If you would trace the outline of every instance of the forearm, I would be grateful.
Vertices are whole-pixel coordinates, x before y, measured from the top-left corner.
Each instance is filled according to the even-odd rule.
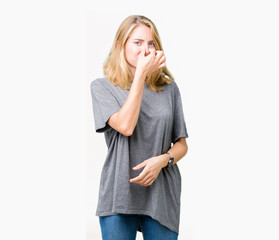
[[[145,75],[141,72],[136,72],[131,88],[129,94],[125,103],[119,112],[119,117],[123,123],[124,127],[130,131],[132,135],[132,133],[137,123],[139,116],[140,109],[144,86]]]
[[[144,83],[146,76],[143,72],[137,70],[132,84],[127,98],[126,101],[118,112],[112,115],[108,122],[110,125],[120,132],[127,136],[131,136],[133,132],[138,120],[140,111],[142,96],[144,87]]]
[[[181,138],[167,151],[170,153],[171,153],[174,159],[173,165],[174,164],[175,164],[187,154],[188,150],[188,146],[185,138]],[[164,156],[163,163],[162,163],[164,167],[167,166],[170,157],[166,152],[165,154],[161,154]]]

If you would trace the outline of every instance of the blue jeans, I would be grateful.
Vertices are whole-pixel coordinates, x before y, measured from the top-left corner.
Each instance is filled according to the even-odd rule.
[[[138,228],[138,224],[140,223],[143,236],[144,240],[177,240],[178,236],[176,232],[172,231],[168,228],[160,224],[157,220],[153,219],[149,216],[145,215],[131,214],[116,214],[118,215],[104,216],[99,217],[99,220],[101,228],[102,236],[103,240],[135,240]]]

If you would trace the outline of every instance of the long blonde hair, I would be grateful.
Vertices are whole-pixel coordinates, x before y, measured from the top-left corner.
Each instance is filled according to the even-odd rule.
[[[134,76],[128,66],[125,56],[124,50],[125,44],[130,35],[134,28],[140,24],[144,24],[151,29],[156,51],[157,50],[163,50],[159,35],[156,27],[152,21],[146,17],[139,15],[131,15],[124,20],[119,27],[115,37],[113,45],[103,67],[104,73],[107,77],[114,85],[118,85],[124,89],[130,89],[132,80]],[[149,88],[155,92],[164,90],[164,88],[159,86],[166,84],[170,84],[174,81],[173,77],[167,68],[168,67],[164,67],[148,75],[146,81]]]

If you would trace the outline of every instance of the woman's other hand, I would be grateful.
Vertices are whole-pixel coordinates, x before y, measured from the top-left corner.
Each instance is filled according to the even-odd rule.
[[[130,182],[139,184],[143,186],[150,186],[155,180],[158,176],[162,168],[166,166],[168,162],[169,158],[170,157],[166,154],[163,154],[158,156],[150,158],[144,161],[140,164],[134,167],[133,170],[138,170],[144,167],[143,171],[136,177],[132,179],[130,179]]]

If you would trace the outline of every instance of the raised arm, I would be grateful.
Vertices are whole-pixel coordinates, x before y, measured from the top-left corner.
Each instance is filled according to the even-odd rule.
[[[119,111],[111,115],[107,122],[109,125],[117,131],[126,136],[131,136],[137,123],[139,115],[145,79],[148,74],[166,66],[164,60],[165,62],[165,57],[162,51],[152,51],[148,56],[144,56],[144,50],[142,50],[140,54],[133,81],[126,101],[123,105]]]
[[[144,82],[146,77],[144,73],[137,70],[130,90],[130,91],[125,103],[119,111],[111,115],[111,116],[108,120],[108,124],[117,131],[126,136],[131,136],[136,125],[138,120],[141,103],[142,95],[143,94]]]

